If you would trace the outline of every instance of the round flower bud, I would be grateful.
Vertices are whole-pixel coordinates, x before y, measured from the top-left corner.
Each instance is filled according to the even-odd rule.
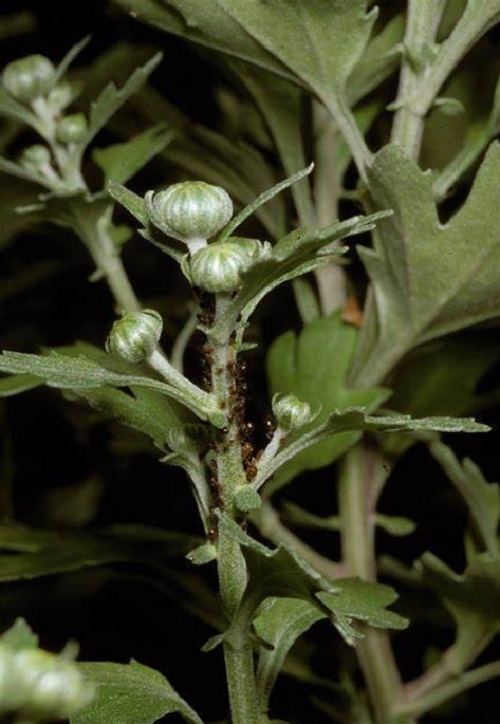
[[[49,90],[54,77],[55,69],[51,61],[47,58],[41,55],[31,55],[12,62],[7,65],[3,72],[2,80],[5,90],[11,95],[23,103],[29,103],[38,97],[44,95]]]
[[[60,120],[57,126],[56,135],[58,142],[65,144],[76,144],[82,142],[86,137],[88,125],[85,115],[81,113],[76,113],[65,117]]]
[[[59,112],[63,110],[71,104],[76,95],[74,87],[71,83],[64,81],[55,86],[50,92],[47,98],[47,102],[52,109]]]
[[[19,160],[22,166],[28,169],[32,169],[39,171],[46,167],[51,165],[52,160],[50,150],[45,146],[41,144],[36,144],[24,149]]]
[[[161,336],[163,323],[160,313],[147,309],[142,311],[128,313],[114,323],[106,342],[106,351],[130,362],[140,362],[147,358],[154,350]]]
[[[237,490],[234,496],[234,503],[238,510],[246,515],[260,508],[262,503],[259,493],[251,486],[244,486]]]
[[[228,242],[224,243],[216,243],[201,249],[194,254],[190,261],[189,270],[192,283],[199,288],[212,293],[228,293],[237,289],[241,284],[240,274],[248,268],[249,258],[246,249],[239,246],[235,243]]]
[[[145,201],[152,223],[168,235],[185,242],[205,240],[213,236],[225,226],[233,215],[233,204],[228,194],[223,188],[200,181],[190,181],[172,185],[167,189],[155,193],[151,191],[146,194]],[[193,247],[192,253],[197,250]]]
[[[311,407],[307,402],[301,400],[293,394],[289,394],[284,396],[275,395],[272,402],[273,412],[277,420],[279,427],[286,431],[290,431],[308,424],[314,417]]]

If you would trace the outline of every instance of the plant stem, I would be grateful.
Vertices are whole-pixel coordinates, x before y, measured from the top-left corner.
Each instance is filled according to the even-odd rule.
[[[389,472],[387,462],[376,448],[361,443],[347,452],[342,465],[339,481],[339,507],[343,560],[349,575],[357,576],[364,580],[376,581],[374,547],[376,503]],[[385,724],[390,720],[393,708],[401,696],[401,682],[387,633],[367,626],[364,632],[366,637],[357,645],[357,651],[375,713],[376,721]]]
[[[227,515],[234,519],[237,515],[233,497],[239,488],[248,484],[243,462],[240,438],[240,427],[243,423],[241,401],[239,395],[237,379],[237,352],[232,328],[225,327],[220,321],[227,318],[227,309],[231,302],[230,295],[220,294],[216,296],[216,305],[213,329],[218,331],[212,336],[207,333],[212,382],[212,392],[220,409],[224,411],[226,417],[225,426],[221,431],[216,453],[216,482],[218,493],[217,505]],[[232,724],[258,724],[259,718],[252,647],[246,631],[233,627],[223,642]],[[225,611],[229,619],[233,621],[240,608],[247,581],[246,564],[239,543],[221,530],[218,537],[218,555],[217,559],[220,593]]]
[[[95,233],[92,238],[87,237],[85,241],[88,249],[98,270],[106,280],[120,312],[132,312],[140,310],[141,306],[136,296],[124,267],[118,250],[108,231],[109,219],[107,215],[103,215],[95,225]]]
[[[424,119],[429,108],[418,106],[412,100],[418,97],[422,88],[427,82],[431,70],[430,53],[444,8],[444,0],[435,0],[423,3],[419,0],[409,0],[408,4],[406,30],[404,41],[405,55],[403,59],[397,98],[394,105],[398,108],[393,122],[391,141],[403,147],[410,157],[417,161],[419,156],[424,126]]]

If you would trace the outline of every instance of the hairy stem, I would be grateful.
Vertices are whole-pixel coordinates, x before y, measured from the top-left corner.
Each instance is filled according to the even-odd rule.
[[[339,480],[339,510],[341,522],[341,538],[344,564],[349,575],[357,576],[364,580],[375,581],[376,577],[374,546],[376,503],[390,468],[377,449],[362,443],[348,451],[344,459]],[[357,651],[370,696],[377,723],[386,724],[390,719],[392,710],[401,697],[401,682],[387,633],[367,626],[365,633],[365,638],[358,643]]]
[[[442,0],[435,0],[423,3],[419,0],[409,0],[408,6],[406,30],[404,40],[405,55],[403,59],[397,98],[394,105],[397,109],[393,124],[391,141],[402,146],[411,158],[417,161],[420,153],[425,118],[428,108],[417,107],[412,101],[419,96],[431,72],[431,58],[429,57],[445,4]]]
[[[243,463],[240,437],[243,418],[242,402],[239,395],[237,375],[237,353],[232,329],[223,327],[220,322],[225,318],[231,296],[220,294],[216,299],[214,326],[218,332],[212,337],[208,334],[208,359],[211,371],[212,391],[219,407],[226,414],[225,425],[220,432],[216,450],[216,506],[233,519],[238,515],[233,501],[237,490],[248,483]],[[250,641],[246,633],[239,630],[227,639],[223,643],[231,712],[232,724],[257,724],[259,720],[253,655]],[[225,611],[229,619],[233,620],[239,609],[247,582],[246,564],[239,544],[223,531],[219,531],[218,544],[218,573],[220,593]]]

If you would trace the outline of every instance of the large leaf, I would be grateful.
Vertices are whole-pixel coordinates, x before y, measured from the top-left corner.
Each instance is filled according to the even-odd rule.
[[[92,702],[71,717],[71,724],[139,724],[152,724],[167,715],[173,713],[179,713],[188,724],[204,724],[199,716],[179,695],[160,672],[132,660],[128,665],[109,663],[84,663],[79,666],[88,681],[95,685],[96,693]]]
[[[370,310],[355,376],[357,384],[378,383],[407,352],[421,343],[496,317],[500,314],[500,288],[496,271],[500,258],[498,229],[500,222],[500,144],[494,143],[487,153],[466,201],[458,212],[445,224],[440,223],[433,196],[431,175],[423,172],[396,146],[387,146],[377,154],[370,172],[370,191],[377,208],[393,208],[394,216],[379,225],[374,235],[375,249],[362,248],[360,252],[372,282],[375,303]],[[371,343],[376,330],[376,342]]]
[[[314,92],[325,104],[335,118],[341,130],[350,140],[359,167],[363,168],[369,154],[348,107],[346,88],[348,79],[367,44],[376,13],[366,14],[367,3],[363,0],[334,0],[327,2],[316,0],[305,3],[300,0],[274,0],[268,3],[257,0],[217,0],[210,6],[203,0],[166,0],[161,9],[157,3],[134,0],[118,0],[127,10],[137,10],[140,17],[170,32],[176,33],[253,63],[263,68],[292,79]]]
[[[353,406],[366,406],[367,410],[373,410],[388,397],[389,391],[382,388],[362,389],[349,389],[346,380],[359,332],[356,328],[343,322],[339,312],[328,317],[318,318],[304,328],[298,336],[290,331],[278,338],[270,348],[267,360],[267,372],[272,393],[291,393],[312,405],[313,409],[321,408],[314,425],[325,422],[334,410],[338,411]],[[321,468],[330,464],[359,439],[361,431],[340,434],[302,452],[279,471],[276,480],[277,484],[287,482],[305,470]]]

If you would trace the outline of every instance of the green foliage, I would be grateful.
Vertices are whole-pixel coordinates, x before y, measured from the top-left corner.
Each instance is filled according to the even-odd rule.
[[[188,724],[203,724],[201,719],[171,686],[165,677],[157,671],[132,660],[129,665],[106,663],[92,663],[80,664],[87,680],[95,684],[97,690],[93,702],[71,717],[71,724],[107,724],[112,721],[116,724],[126,724],[132,721],[137,724],[152,724],[168,714],[178,712]]]
[[[348,388],[346,381],[358,335],[356,328],[342,321],[339,312],[327,317],[318,318],[302,330],[298,338],[293,332],[288,332],[275,340],[268,353],[267,370],[272,393],[293,393],[320,411],[311,427],[325,422],[334,411],[340,411],[353,406],[366,406],[367,411],[371,411],[387,399],[389,392],[381,387],[365,390]],[[361,432],[349,432],[335,436],[303,451],[281,468],[277,475],[277,481],[284,483],[308,469],[315,469],[328,466],[360,438]]]

